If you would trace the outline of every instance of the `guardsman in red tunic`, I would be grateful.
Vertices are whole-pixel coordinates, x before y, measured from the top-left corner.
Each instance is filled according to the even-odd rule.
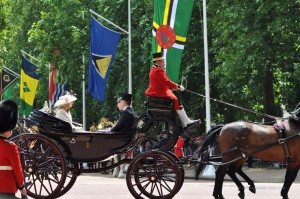
[[[1,150],[0,157],[0,199],[6,199],[15,198],[15,194],[19,188],[21,192],[22,198],[27,198],[26,190],[24,184],[24,178],[21,164],[20,159],[18,148],[13,142],[9,142],[7,139],[12,135],[12,131],[15,127],[17,122],[18,116],[18,107],[15,102],[9,100],[5,100],[0,102],[0,152]]]
[[[163,53],[154,53],[153,56],[153,60],[152,60],[154,64],[151,69],[149,75],[149,87],[145,93],[147,96],[154,97],[160,97],[169,98],[173,99],[174,103],[174,109],[177,113],[180,120],[184,128],[192,127],[196,125],[200,124],[200,120],[193,120],[189,119],[184,109],[180,105],[178,99],[175,94],[170,90],[172,89],[176,89],[182,91],[184,91],[184,87],[181,85],[177,84],[170,80],[168,78],[165,71],[165,60],[162,54]]]
[[[174,147],[174,151],[175,155],[179,158],[184,157],[183,150],[184,144],[184,140],[180,135],[175,146]]]

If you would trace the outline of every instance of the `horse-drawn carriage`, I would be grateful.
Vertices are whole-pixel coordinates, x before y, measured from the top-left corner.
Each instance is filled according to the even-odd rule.
[[[21,133],[11,139],[19,148],[24,169],[28,195],[34,198],[56,198],[61,196],[71,189],[80,173],[86,173],[99,172],[114,168],[125,163],[129,164],[126,175],[127,186],[134,198],[171,198],[180,190],[184,180],[184,172],[183,165],[187,163],[186,159],[179,159],[170,151],[176,143],[179,136],[183,131],[176,123],[176,115],[173,109],[173,100],[161,98],[148,98],[147,105],[147,111],[138,118],[134,123],[131,131],[124,134],[109,134],[95,133],[87,131],[73,132],[70,124],[59,119],[47,112],[35,110],[25,121],[27,128],[20,127]],[[239,198],[245,198],[244,187],[237,177],[236,172],[248,182],[250,191],[256,192],[254,183],[242,170],[242,166],[249,155],[263,160],[276,161],[287,161],[287,171],[284,185],[281,192],[283,199],[288,199],[288,191],[296,177],[300,166],[299,142],[300,138],[300,109],[298,105],[291,117],[285,119],[277,124],[277,129],[270,125],[261,125],[245,122],[236,122],[225,125],[217,125],[209,131],[199,151],[199,157],[192,159],[190,163],[196,164],[196,178],[206,164],[211,164],[219,166],[216,172],[215,186],[213,196],[217,199],[223,199],[222,188],[224,177],[227,173],[239,188]],[[133,150],[143,141],[152,142],[153,150],[142,153],[131,159],[124,159],[101,168],[85,168],[80,165],[84,163],[90,163],[102,161],[113,155],[126,153]],[[221,149],[215,156],[211,151],[217,148]],[[162,139],[162,134],[167,135],[167,139]]]
[[[80,173],[86,173],[99,172],[110,169],[125,163],[129,164],[127,171],[126,178],[128,189],[135,198],[172,198],[180,189],[184,180],[184,171],[181,162],[173,153],[169,152],[176,143],[180,132],[175,120],[176,115],[173,109],[173,101],[169,99],[159,98],[148,98],[147,105],[147,111],[138,118],[134,123],[130,132],[119,134],[112,134],[98,133],[87,131],[73,132],[70,124],[57,118],[53,115],[47,112],[39,110],[34,110],[29,117],[24,121],[27,128],[20,127],[22,133],[12,138],[11,141],[15,142],[19,148],[25,174],[25,180],[28,184],[27,189],[28,195],[34,198],[56,198],[61,196],[71,189]],[[113,155],[126,153],[132,150],[145,140],[152,142],[154,150],[139,154],[133,159],[124,159],[102,168],[84,168],[81,164],[101,161]],[[161,139],[161,133],[167,134],[167,139]]]

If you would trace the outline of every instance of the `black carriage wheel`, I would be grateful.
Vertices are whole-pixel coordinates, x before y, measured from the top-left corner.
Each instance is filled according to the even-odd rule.
[[[178,193],[182,187],[182,186],[184,182],[185,177],[185,173],[184,169],[182,165],[180,165],[179,168],[181,178],[180,178],[181,180],[179,184],[178,189],[176,193]],[[169,151],[167,153],[176,161],[180,161],[180,159],[173,153]]]
[[[174,195],[178,192],[180,187],[182,174],[179,168],[176,163],[171,156],[163,152],[157,151],[148,151],[150,152],[143,153],[134,158],[130,164],[127,171],[126,178],[127,185],[129,190],[134,197],[135,198],[152,198],[156,199],[161,198],[169,199],[174,197]]]
[[[77,179],[78,174],[77,173],[77,172],[68,168],[68,172],[66,178],[66,180],[63,186],[59,192],[56,196],[57,198],[60,197],[68,192],[72,187],[75,183]]]
[[[159,117],[155,118],[150,127],[147,131],[147,135],[146,142],[150,142],[152,145],[153,149],[156,149],[162,151],[168,151],[172,149],[176,143],[178,139],[179,134],[179,130],[175,123],[169,118],[167,117]]]
[[[67,160],[67,173],[65,182],[63,186],[58,194],[56,194],[56,197],[60,197],[67,193],[73,186],[75,183],[79,174],[77,170],[74,168],[74,164]],[[68,154],[63,145],[61,145],[58,141],[57,143],[61,148],[66,158],[68,155],[71,156],[71,154]]]
[[[55,198],[56,194],[60,191],[66,179],[67,170],[66,165],[66,160],[59,146],[49,138],[45,136],[39,134],[35,134],[23,134],[15,137],[11,139],[18,147],[21,154],[22,154],[23,168],[26,173],[25,176],[25,182],[31,182],[31,184],[27,186],[27,192],[30,197],[37,198]]]

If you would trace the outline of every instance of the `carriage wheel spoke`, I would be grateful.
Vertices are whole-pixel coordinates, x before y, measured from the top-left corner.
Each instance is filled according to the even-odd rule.
[[[130,191],[135,198],[152,198],[156,199],[163,198],[172,198],[177,193],[178,189],[178,184],[176,180],[181,180],[177,176],[181,174],[178,170],[179,169],[174,159],[170,156],[164,152],[156,151],[150,151],[152,152],[147,152],[136,157],[129,167],[129,173],[126,177],[127,183]]]
[[[60,148],[57,144],[50,139],[45,136],[38,134],[23,134],[15,137],[11,139],[18,147],[19,151],[23,153],[22,161],[24,161],[24,170],[29,172],[29,176],[25,176],[25,182],[30,182],[32,183],[26,187],[28,195],[34,198],[50,198],[59,192],[64,184],[65,178],[67,178],[65,171],[66,167],[65,162],[66,161]]]
[[[162,179],[160,182],[161,186],[163,187],[170,192],[172,191],[171,187],[168,184],[166,181]],[[164,182],[165,185],[164,186],[162,182]],[[166,186],[165,186],[166,185]]]
[[[160,197],[161,195],[162,197],[162,191],[158,186],[157,184],[159,183],[154,183],[154,187],[155,186],[157,191]]]

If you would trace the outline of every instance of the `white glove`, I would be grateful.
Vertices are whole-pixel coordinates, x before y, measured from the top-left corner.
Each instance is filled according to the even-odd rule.
[[[185,89],[182,85],[178,85],[180,91],[184,91]]]

